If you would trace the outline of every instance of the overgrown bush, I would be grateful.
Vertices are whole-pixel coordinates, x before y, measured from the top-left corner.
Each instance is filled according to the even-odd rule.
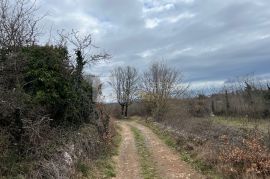
[[[79,89],[76,83],[76,71],[70,66],[70,62],[66,48],[60,47],[46,46],[42,47],[38,46],[34,46],[29,48],[23,48],[23,53],[27,59],[27,68],[25,71],[25,84],[23,88],[27,94],[31,95],[31,101],[35,104],[43,106],[48,112],[54,120],[54,123],[62,123],[69,122],[76,123],[87,122],[92,111],[93,113],[92,90],[91,85],[85,81],[82,81]]]
[[[110,120],[105,109],[93,101],[92,96],[92,87],[90,83],[82,78],[82,72],[83,66],[78,67],[78,62],[73,68],[67,49],[59,46],[35,46],[22,47],[17,51],[4,54],[1,58],[4,62],[4,67],[1,71],[1,88],[0,111],[0,132],[5,131],[0,141],[0,147],[3,151],[0,155],[1,160],[0,165],[0,176],[16,176],[20,174],[25,176],[31,173],[31,171],[44,170],[45,174],[48,168],[57,170],[61,168],[61,163],[54,166],[53,160],[57,155],[57,149],[69,142],[64,140],[73,137],[68,134],[78,131],[82,126],[87,124],[91,125],[98,137],[94,137],[90,142],[89,132],[79,148],[86,147],[93,144],[96,148],[82,149],[87,158],[93,158],[94,155],[98,155],[101,148],[105,145],[107,140],[110,140],[109,125]],[[36,168],[28,162],[31,161],[40,167]],[[48,174],[47,176],[57,176],[55,172],[53,175]],[[43,176],[36,174],[34,178]],[[78,61],[83,56],[77,56]],[[103,143],[101,146],[95,142]],[[83,157],[80,153],[77,157]],[[65,171],[58,170],[60,173]],[[70,132],[66,134],[65,130]],[[77,69],[81,69],[80,73]]]

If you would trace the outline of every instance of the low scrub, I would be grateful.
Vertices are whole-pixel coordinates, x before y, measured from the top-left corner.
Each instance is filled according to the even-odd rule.
[[[148,126],[165,141],[166,144],[179,151],[182,159],[192,165],[196,169],[211,178],[265,178],[270,176],[270,154],[269,149],[267,146],[267,134],[262,132],[255,128],[243,128],[228,126],[212,122],[212,119],[194,118],[190,118],[185,120],[172,120],[164,121],[160,123],[142,120],[143,124]]]
[[[269,176],[270,172],[270,154],[268,148],[264,144],[263,137],[258,131],[254,130],[249,133],[238,145],[232,143],[232,141],[229,141],[226,135],[222,136],[223,144],[219,157],[220,162],[223,164],[221,168],[223,172],[227,175],[235,178],[240,177],[254,176],[263,177]]]
[[[115,153],[114,151],[115,145],[120,142],[112,140],[117,134],[112,130],[110,130],[110,139],[102,140],[95,126],[88,124],[76,129],[73,128],[57,129],[46,134],[44,133],[40,133],[40,140],[44,142],[38,147],[33,145],[35,153],[31,153],[27,156],[21,156],[17,154],[16,148],[5,148],[8,135],[1,135],[0,140],[0,146],[2,150],[0,157],[1,160],[0,165],[0,174],[1,178],[19,177],[24,178],[52,178],[80,178],[84,176],[91,175],[94,173],[102,173],[102,175],[107,172],[113,173],[112,164],[109,165],[109,158]]]

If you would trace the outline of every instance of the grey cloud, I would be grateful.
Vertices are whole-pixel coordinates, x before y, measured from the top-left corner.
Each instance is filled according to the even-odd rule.
[[[269,73],[270,57],[270,4],[269,0],[228,0],[224,1],[210,0],[196,0],[192,1],[182,0],[166,0],[162,1],[146,0],[81,0],[72,1],[70,0],[59,1],[47,0],[46,3],[40,0],[43,11],[49,10],[52,14],[49,22],[54,23],[57,29],[88,28],[90,33],[97,28],[98,33],[92,33],[96,44],[111,53],[113,58],[107,66],[103,64],[95,66],[87,71],[93,72],[102,75],[108,76],[109,72],[113,66],[121,64],[128,65],[133,65],[143,71],[152,60],[166,59],[170,65],[184,72],[187,81],[204,81],[225,80],[233,76],[255,72],[255,74],[261,75]],[[151,29],[145,28],[145,23],[146,19],[156,19],[160,22]],[[183,13],[195,15],[189,18],[180,18],[173,22],[168,19],[175,18]],[[86,17],[86,21],[74,18],[70,14],[79,14]],[[90,20],[96,20],[96,24]]]

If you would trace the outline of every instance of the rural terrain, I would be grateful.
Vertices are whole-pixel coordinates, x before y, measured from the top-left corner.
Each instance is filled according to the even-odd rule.
[[[121,127],[122,139],[123,140],[119,150],[119,155],[117,158],[117,171],[116,178],[120,179],[129,178],[168,178],[187,178],[205,178],[193,170],[193,169],[180,159],[180,155],[171,149],[162,141],[148,128],[142,125],[135,122],[122,121],[118,121],[118,125],[122,126]],[[143,151],[140,150],[145,150],[149,151],[147,155],[141,156]],[[141,135],[142,139],[134,138],[134,135]],[[142,143],[144,148],[138,147],[136,143]],[[140,166],[144,162],[148,162],[150,164],[146,166]]]
[[[60,1],[46,0],[0,0],[0,179],[183,179],[270,179],[270,96],[269,49],[270,45],[269,0],[229,0],[225,1],[175,0],[112,0],[108,2],[104,0],[64,0]]]

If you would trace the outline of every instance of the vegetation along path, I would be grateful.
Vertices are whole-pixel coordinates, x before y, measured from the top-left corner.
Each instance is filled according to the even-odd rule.
[[[120,146],[119,153],[116,159],[117,165],[117,179],[138,178],[146,178],[144,179],[157,178],[167,179],[182,178],[190,179],[194,178],[199,179],[204,177],[193,170],[190,166],[180,159],[180,155],[171,149],[152,132],[149,128],[137,123],[133,121],[118,121],[118,125],[122,128],[121,132],[122,138],[122,142]]]

